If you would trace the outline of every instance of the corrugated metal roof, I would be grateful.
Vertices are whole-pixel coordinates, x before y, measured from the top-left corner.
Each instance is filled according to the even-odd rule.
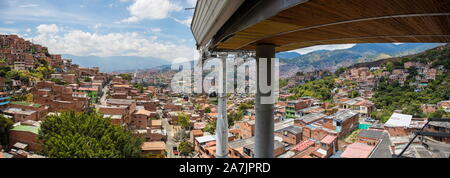
[[[411,125],[412,115],[401,114],[397,113],[393,113],[389,120],[384,124],[384,126],[389,127],[409,127],[410,123]]]
[[[210,142],[211,141],[215,141],[216,139],[216,135],[205,135],[207,136],[198,137],[194,138],[201,144],[202,143]],[[228,133],[228,137],[232,137],[234,136],[230,133]]]

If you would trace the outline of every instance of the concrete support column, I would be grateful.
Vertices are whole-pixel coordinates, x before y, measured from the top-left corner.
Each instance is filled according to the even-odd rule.
[[[271,86],[273,85],[271,73],[273,69],[271,63],[272,58],[275,58],[275,46],[272,44],[259,44],[256,48],[257,72],[257,90],[255,106],[256,113],[255,130],[255,158],[271,158],[275,156],[273,152],[274,148],[274,104],[261,103],[262,97],[269,96],[273,91],[266,93],[262,93],[261,86]]]
[[[221,68],[222,67],[219,77],[218,84],[219,82],[218,93],[218,116],[216,124],[216,158],[226,158],[228,155],[228,129],[227,108],[227,104],[226,81],[226,56],[222,56],[221,58],[222,62]]]

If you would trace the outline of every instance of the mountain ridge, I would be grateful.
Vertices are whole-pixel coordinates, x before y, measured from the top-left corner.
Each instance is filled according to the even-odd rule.
[[[170,62],[162,59],[147,57],[125,56],[98,57],[96,56],[81,56],[71,55],[65,54],[64,57],[72,60],[72,63],[77,64],[83,67],[99,67],[104,72],[112,72],[130,70],[134,70],[147,69],[164,65],[170,64]]]
[[[357,63],[370,62],[386,58],[404,56],[419,53],[432,48],[443,45],[442,43],[406,43],[402,44],[382,43],[367,43],[365,44],[357,44],[349,49],[329,50],[320,50],[309,53],[293,58],[280,58],[280,71],[284,71],[280,76],[287,77],[293,75],[299,71],[329,70],[333,71],[341,67],[347,67]]]

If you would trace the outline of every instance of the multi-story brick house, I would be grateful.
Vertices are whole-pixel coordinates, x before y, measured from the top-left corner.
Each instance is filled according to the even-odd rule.
[[[14,101],[9,104],[9,107],[22,109],[23,110],[27,110],[36,111],[36,119],[39,120],[43,120],[44,118],[48,113],[49,106],[39,104],[23,101]],[[30,120],[32,120],[31,118]]]
[[[289,101],[287,102],[286,111],[286,117],[289,118],[293,118],[297,116],[296,113],[296,111],[302,109],[310,107],[312,104],[314,99],[313,98],[309,98],[305,97],[306,98],[297,99],[299,100]]]
[[[450,133],[450,123],[448,122],[439,122],[431,121],[428,125],[424,130],[427,132],[433,132],[446,133]],[[447,143],[448,144],[450,144],[450,138],[438,137],[431,137],[435,140]]]
[[[9,107],[2,110],[1,111],[2,113],[6,115],[11,116],[14,122],[19,122],[29,120],[37,121],[37,112],[32,110],[17,108],[13,107]]]
[[[275,135],[281,137],[283,141],[283,142],[287,143],[291,145],[294,145],[298,143],[302,140],[303,130],[303,128],[298,126],[292,125],[291,126],[280,129],[275,131]]]
[[[143,100],[140,100],[136,101],[137,106],[144,106],[144,109],[150,111],[156,111],[157,109],[158,104],[159,102],[157,101]]]
[[[246,120],[242,121],[239,121],[235,123],[235,127],[238,131],[238,134],[240,139],[244,139],[249,138],[254,136],[255,130],[255,120]]]
[[[141,147],[141,153],[143,157],[152,158],[163,158],[166,151],[166,146],[165,142],[159,141],[156,141],[152,142],[144,142],[142,146]]]
[[[30,122],[24,122],[14,127],[10,130],[9,137],[9,142],[11,146],[13,146],[18,143],[21,143],[24,148],[22,148],[26,151],[39,151],[42,149],[41,144],[40,144],[38,139],[39,131],[40,126],[37,124],[27,124]]]
[[[131,87],[130,85],[124,84],[116,84],[112,86],[111,91],[114,93],[122,93],[126,95],[127,96],[131,94],[131,92],[130,92],[132,88]]]
[[[422,104],[421,107],[423,113],[431,113],[436,112],[438,108],[436,104]]]
[[[339,102],[339,107],[342,109],[350,109],[356,112],[358,112],[361,117],[366,117],[370,116],[370,113],[376,110],[375,106],[376,105],[372,102],[361,97],[356,97],[356,98],[345,100],[347,101]]]
[[[409,135],[409,128],[411,124],[412,116],[412,115],[401,114],[397,113],[393,113],[389,120],[384,124],[384,128],[389,132],[390,136],[394,137],[399,136],[405,136]]]
[[[49,112],[61,111],[62,110],[84,111],[88,105],[88,100],[89,98],[85,95],[74,94],[72,87],[61,86],[63,85],[56,85],[54,82],[46,81],[43,82],[38,82],[36,86],[32,89],[33,99],[35,103],[49,106]]]
[[[315,122],[321,120],[325,117],[328,116],[322,113],[312,113],[298,118],[294,120],[294,124],[298,126],[303,127]]]
[[[344,136],[348,134],[356,128],[358,127],[359,122],[359,118],[358,113],[355,112],[351,110],[341,110],[329,116],[327,116],[323,119],[324,121],[323,125],[325,128],[333,130],[337,132],[339,136]]]
[[[125,106],[127,112],[123,114],[125,114],[125,116],[123,118],[123,122],[128,125],[131,121],[131,116],[136,110],[136,101],[134,100],[115,99],[114,99],[108,99],[106,102],[108,106]]]
[[[442,108],[445,112],[450,112],[450,100],[446,100],[448,101],[441,101],[437,103],[438,108]]]
[[[327,158],[333,155],[337,152],[339,147],[338,145],[338,141],[337,136],[333,135],[328,135],[321,139],[320,142],[320,149],[316,151],[320,154],[318,156],[323,158]]]
[[[150,115],[151,117],[151,112],[147,110],[143,109],[138,109],[140,110],[136,110],[134,114],[132,115],[130,125],[131,128],[140,129],[147,129],[147,127],[152,123],[149,123]]]
[[[128,118],[130,117],[128,113],[129,113],[128,109],[130,108],[126,106],[100,106],[98,110],[98,112],[104,114],[105,117],[109,117],[111,118],[111,122],[115,125],[119,125],[121,126],[125,124],[127,120],[131,120]]]

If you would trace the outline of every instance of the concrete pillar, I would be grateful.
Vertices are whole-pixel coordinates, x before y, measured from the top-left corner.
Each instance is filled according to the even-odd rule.
[[[272,86],[271,77],[271,71],[275,69],[273,69],[271,63],[271,59],[275,57],[275,46],[272,44],[259,44],[256,48],[257,72],[257,90],[255,106],[256,111],[255,132],[255,158],[271,158],[275,156],[273,152],[274,148],[274,104],[265,104],[261,103],[261,98],[265,96],[269,96],[271,92],[267,93],[262,93],[260,89],[263,84],[262,82],[267,82],[266,86]],[[259,63],[264,60],[267,61],[263,66]],[[260,80],[264,79],[263,81]]]
[[[216,158],[226,158],[228,155],[228,129],[227,108],[227,104],[226,81],[226,57],[222,56],[221,58],[222,60],[221,71],[219,75],[219,79],[217,83],[219,83],[218,92],[218,116],[216,124]]]

